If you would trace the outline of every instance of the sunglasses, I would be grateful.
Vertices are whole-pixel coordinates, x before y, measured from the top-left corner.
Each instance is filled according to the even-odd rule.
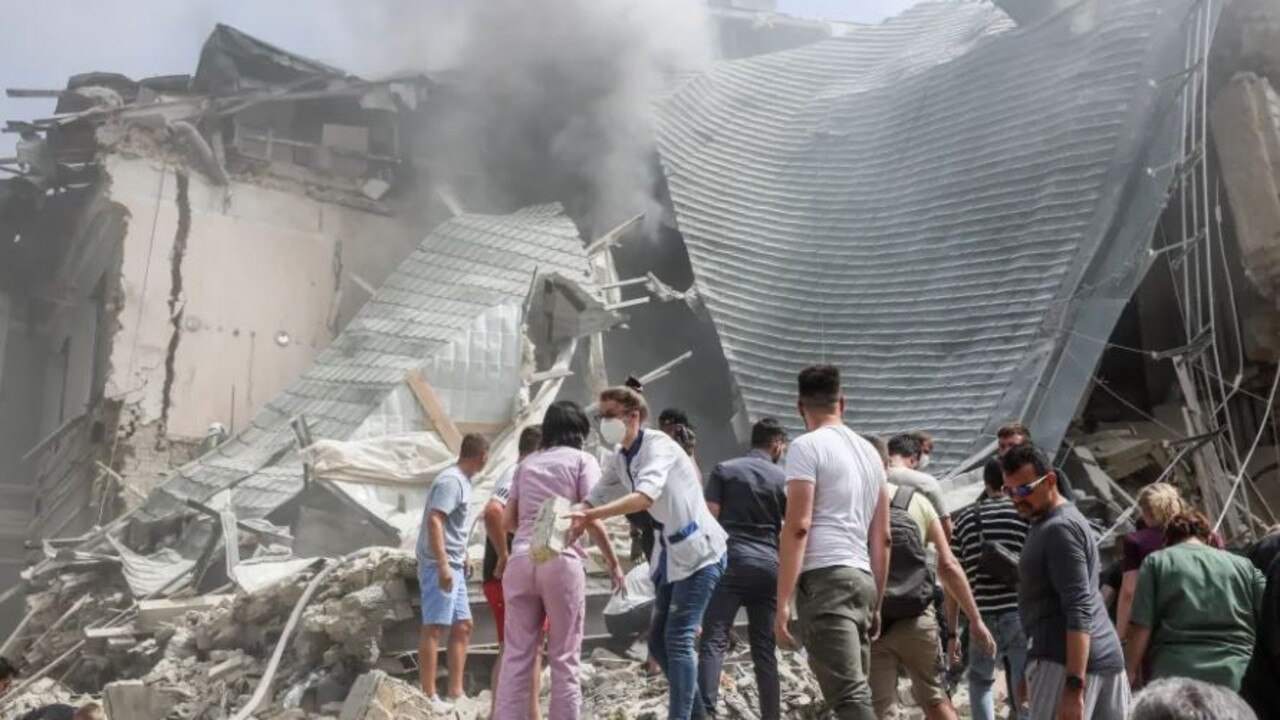
[[[1021,498],[1025,498],[1031,495],[1048,477],[1048,472],[1035,480],[1026,484],[1012,487],[1006,485],[1003,489],[1006,495],[1011,497],[1016,496]]]

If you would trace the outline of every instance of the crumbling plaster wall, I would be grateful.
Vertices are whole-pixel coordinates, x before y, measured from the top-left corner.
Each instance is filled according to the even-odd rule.
[[[148,487],[173,466],[189,459],[212,422],[239,430],[284,386],[304,371],[355,310],[343,311],[343,305],[363,303],[365,285],[378,286],[408,252],[419,231],[391,218],[313,199],[304,193],[235,181],[225,187],[209,183],[199,174],[160,159],[110,155],[105,162],[112,200],[126,207],[131,218],[121,261],[119,326],[112,343],[105,395],[123,403],[119,438],[126,446],[118,456],[124,477],[138,476],[138,490]]]

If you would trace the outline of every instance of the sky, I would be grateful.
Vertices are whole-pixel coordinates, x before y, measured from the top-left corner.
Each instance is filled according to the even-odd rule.
[[[24,0],[0,0],[0,15],[5,18],[5,42],[0,44],[0,88],[62,88],[70,75],[93,70],[114,71],[136,79],[156,75],[194,72],[201,45],[216,22],[227,23],[289,50],[328,62],[359,75],[372,76],[408,69],[402,48],[413,47],[416,57],[407,61],[409,65],[429,64],[435,56],[449,51],[427,42],[414,42],[415,15],[421,17],[425,0],[370,0],[361,4],[346,0],[128,0],[55,0],[47,11]],[[915,4],[916,0],[778,0],[780,11],[799,16],[858,22],[878,22]],[[0,119],[27,119],[46,116],[52,112],[53,101],[0,98]],[[396,42],[368,43],[368,39],[395,27]],[[10,154],[15,138],[12,134],[0,136],[0,155]],[[462,3],[485,0],[430,0],[438,6],[460,8]]]

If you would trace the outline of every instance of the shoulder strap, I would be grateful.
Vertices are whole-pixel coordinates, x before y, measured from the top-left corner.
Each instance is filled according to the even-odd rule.
[[[975,501],[972,508],[974,516],[974,520],[978,534],[979,546],[985,543],[983,532],[982,510],[981,506],[983,498],[980,498],[976,501]]]
[[[907,486],[899,486],[896,491],[890,505],[894,508],[905,511],[908,510],[912,499],[914,497],[915,489]]]

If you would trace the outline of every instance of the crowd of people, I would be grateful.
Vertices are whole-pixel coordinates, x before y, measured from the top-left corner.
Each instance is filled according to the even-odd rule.
[[[999,429],[996,455],[985,463],[981,494],[952,514],[928,465],[934,439],[916,430],[881,440],[848,429],[839,370],[819,364],[799,372],[796,408],[806,432],[792,440],[776,418],[756,422],[747,454],[712,467],[705,482],[693,456],[694,435],[683,412],[664,412],[659,431],[647,428],[650,408],[636,384],[607,389],[598,397],[596,432],[611,452],[602,463],[583,449],[594,426],[586,411],[570,401],[555,402],[539,426],[521,434],[519,464],[497,482],[482,517],[488,541],[483,571],[484,593],[495,615],[502,651],[494,676],[494,719],[539,718],[539,671],[544,645],[551,678],[549,717],[578,719],[582,705],[579,671],[586,607],[584,534],[599,548],[618,591],[626,579],[602,522],[626,516],[652,577],[656,597],[648,637],[649,654],[668,684],[668,718],[716,718],[722,670],[734,620],[744,608],[761,718],[781,717],[777,648],[803,651],[831,713],[840,720],[877,720],[896,716],[899,678],[908,679],[914,701],[930,720],[956,719],[947,674],[966,667],[971,717],[982,720],[996,717],[996,680],[1003,669],[1010,715],[1021,719],[1244,718],[1280,716],[1280,534],[1263,539],[1247,558],[1226,551],[1207,519],[1168,484],[1150,485],[1138,495],[1141,529],[1123,538],[1124,556],[1114,621],[1101,588],[1104,569],[1096,531],[1076,506],[1065,477],[1020,422]],[[422,592],[422,688],[440,709],[460,694],[471,620],[465,589],[470,478],[488,463],[488,443],[479,435],[465,437],[457,465],[441,474],[430,489],[418,551]],[[550,554],[538,552],[540,517],[557,498],[569,503],[564,549]],[[439,643],[448,636],[446,695],[439,698],[436,659]]]

